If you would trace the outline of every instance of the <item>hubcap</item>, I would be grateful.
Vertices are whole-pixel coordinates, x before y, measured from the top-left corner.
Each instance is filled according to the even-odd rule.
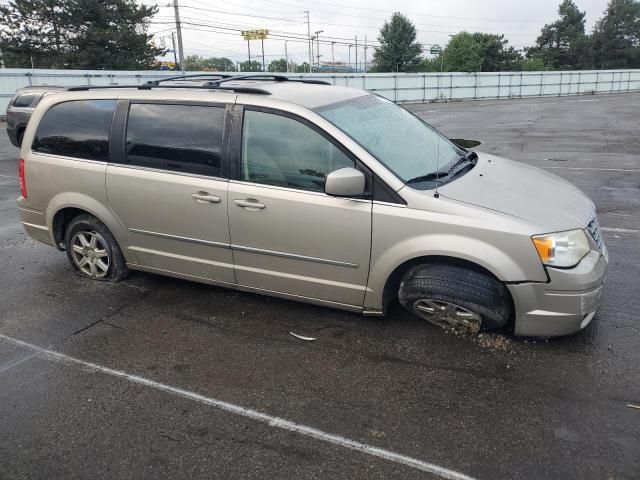
[[[465,333],[477,333],[480,329],[482,320],[480,315],[470,310],[450,302],[431,299],[420,299],[414,303],[414,311],[422,318],[435,325],[448,330],[452,329],[458,332]]]
[[[110,260],[109,253],[106,247],[107,243],[105,239],[97,232],[93,231],[80,231],[74,235],[71,242],[72,246],[72,256],[75,263],[80,270],[86,275],[93,278],[102,278],[107,274],[110,264]]]

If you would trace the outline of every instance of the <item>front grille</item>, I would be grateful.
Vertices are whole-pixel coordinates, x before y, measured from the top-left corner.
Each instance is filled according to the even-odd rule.
[[[597,245],[598,245],[600,251],[604,251],[604,242],[601,233],[600,227],[595,212],[592,217],[587,226],[587,229]]]

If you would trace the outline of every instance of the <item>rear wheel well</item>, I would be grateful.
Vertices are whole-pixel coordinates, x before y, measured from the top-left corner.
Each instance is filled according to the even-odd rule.
[[[91,214],[90,212],[77,208],[68,207],[70,208],[64,208],[58,211],[54,216],[52,226],[56,245],[59,250],[64,250],[64,238],[67,227],[73,218],[85,214]]]
[[[395,268],[387,280],[383,292],[383,308],[385,309],[398,295],[398,290],[402,279],[405,273],[411,268],[420,264],[434,264],[457,266],[487,275],[503,283],[500,279],[499,279],[491,272],[485,268],[477,264],[470,261],[454,257],[444,256],[422,256],[407,261]],[[513,308],[513,300],[509,293],[509,300]]]

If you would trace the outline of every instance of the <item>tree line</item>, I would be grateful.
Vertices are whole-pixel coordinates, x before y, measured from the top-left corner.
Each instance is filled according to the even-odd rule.
[[[423,47],[416,39],[416,28],[407,17],[396,12],[389,22],[385,22],[378,39],[381,46],[375,50],[372,71],[382,72],[395,71],[464,71],[468,72],[489,71],[609,69],[640,68],[640,0],[610,0],[602,17],[596,23],[590,35],[585,28],[585,12],[581,11],[572,0],[563,0],[558,7],[559,19],[543,27],[534,46],[526,48],[522,52],[509,45],[503,35],[461,32],[453,36],[446,47],[429,59],[422,55]]]
[[[585,15],[572,0],[563,0],[558,7],[558,19],[542,28],[535,45],[519,50],[510,45],[503,35],[463,31],[453,36],[444,48],[431,48],[426,56],[424,46],[417,41],[417,30],[411,21],[401,13],[396,13],[381,27],[370,70],[375,72],[486,71],[556,70],[640,68],[640,0],[610,0],[605,11],[589,34],[585,27]],[[0,45],[6,66],[50,68],[107,69],[140,69],[157,68],[157,58],[166,53],[166,49],[154,45],[148,30],[152,18],[158,11],[157,7],[139,4],[134,0],[10,0],[8,4],[0,6]],[[191,70],[232,71],[239,66],[228,58],[191,55],[184,60],[184,69]],[[306,72],[308,63],[296,64],[280,58],[270,61],[267,70],[271,72]],[[254,60],[239,63],[240,71],[262,71],[262,63]]]

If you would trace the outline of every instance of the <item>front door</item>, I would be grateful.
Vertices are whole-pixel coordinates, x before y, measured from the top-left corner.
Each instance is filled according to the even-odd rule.
[[[227,197],[228,181],[222,149],[225,112],[225,105],[198,105],[130,102],[124,137],[126,146],[121,164],[110,164],[107,168],[106,182],[109,205],[129,233],[128,248],[141,266],[150,269],[227,283],[235,283],[227,217]]]
[[[229,223],[237,282],[241,285],[308,298],[347,305],[362,306],[367,282],[370,255],[372,202],[368,199],[335,198],[324,194],[324,180],[327,173],[343,167],[354,167],[354,159],[306,121],[268,110],[245,107],[242,125],[241,153],[238,159],[236,178],[229,184]]]

